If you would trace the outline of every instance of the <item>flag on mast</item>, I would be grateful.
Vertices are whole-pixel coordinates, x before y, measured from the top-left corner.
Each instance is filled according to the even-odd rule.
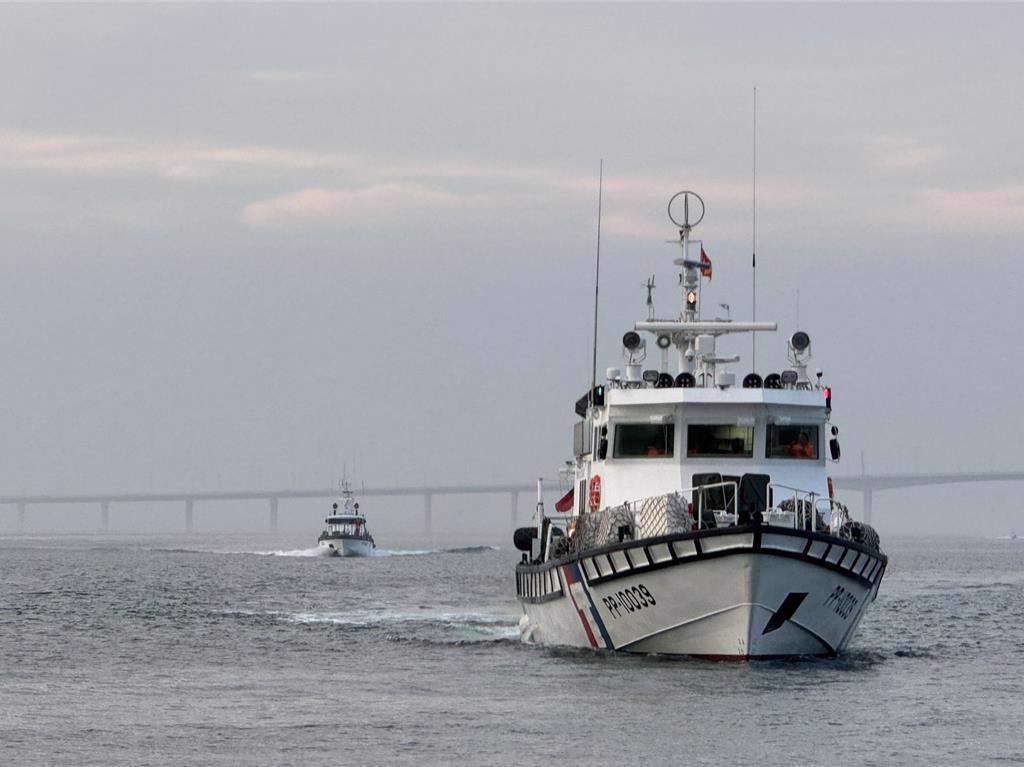
[[[700,257],[701,269],[701,275],[710,281],[712,277],[712,263],[705,251],[701,243],[701,253]]]
[[[555,507],[556,511],[564,513],[572,510],[574,503],[574,488],[571,488],[563,497],[556,502]]]

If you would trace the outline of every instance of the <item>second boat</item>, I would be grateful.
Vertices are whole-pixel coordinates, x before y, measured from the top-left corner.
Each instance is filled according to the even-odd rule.
[[[325,520],[326,527],[319,537],[319,547],[327,550],[330,555],[337,556],[364,557],[371,556],[376,548],[374,540],[368,529],[366,517],[359,510],[359,503],[355,501],[351,483],[344,479],[341,484],[341,509],[338,502],[334,502],[332,513]]]

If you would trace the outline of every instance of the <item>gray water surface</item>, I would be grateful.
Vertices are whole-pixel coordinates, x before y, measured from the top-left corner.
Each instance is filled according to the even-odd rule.
[[[525,646],[518,641],[512,547],[415,545],[368,560],[322,558],[297,537],[10,537],[0,540],[0,765],[371,765],[494,764],[929,765],[1024,763],[1024,540],[883,539],[892,565],[849,653],[834,660],[734,663],[627,656]]]

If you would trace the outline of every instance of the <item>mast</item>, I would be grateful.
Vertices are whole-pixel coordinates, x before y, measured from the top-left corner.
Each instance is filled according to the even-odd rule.
[[[732,375],[727,373],[719,383],[716,365],[739,361],[739,357],[721,357],[716,354],[716,337],[727,333],[773,331],[778,328],[775,322],[734,322],[730,320],[701,320],[699,310],[701,274],[704,267],[699,255],[695,259],[690,253],[692,229],[702,221],[705,211],[703,200],[697,193],[688,190],[677,193],[669,200],[668,217],[679,229],[679,244],[682,254],[672,262],[682,268],[679,280],[682,293],[683,306],[679,321],[653,320],[634,323],[634,329],[666,337],[677,348],[679,372],[695,376],[698,386],[731,385]]]
[[[595,280],[594,316],[593,331],[592,381],[588,398],[589,405],[593,406],[593,393],[596,386],[597,374],[597,351],[598,341],[597,337],[598,327],[599,293],[600,263],[601,223],[603,180],[603,157],[599,165],[599,188],[598,211]]]
[[[756,85],[753,90],[753,151],[752,174],[752,320],[756,322],[756,181],[757,159],[757,129],[756,125],[757,113],[757,90]],[[752,347],[751,372],[756,372],[756,334],[752,334]]]
[[[693,323],[697,321],[699,308],[700,278],[702,265],[699,258],[691,259],[689,254],[691,230],[701,222],[704,216],[705,208],[702,198],[693,191],[682,191],[671,197],[668,206],[669,219],[679,227],[679,243],[682,253],[673,263],[682,267],[680,275],[680,283],[683,304],[682,323]],[[688,339],[683,343],[679,343],[680,338],[676,338],[679,372],[693,374],[696,368],[693,339]],[[673,215],[673,203],[682,196],[682,222]],[[699,216],[694,213],[695,218],[691,220],[690,202],[691,198],[699,205]]]

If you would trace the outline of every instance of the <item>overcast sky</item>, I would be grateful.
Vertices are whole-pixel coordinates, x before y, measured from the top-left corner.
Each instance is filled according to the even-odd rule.
[[[778,319],[781,332],[759,344],[758,372],[783,369],[785,340],[799,321],[834,393],[845,458],[834,474],[858,474],[861,449],[869,471],[1021,468],[1021,243],[1024,236],[1024,6],[583,5],[559,6],[3,6],[0,10],[0,393],[3,403],[0,493],[327,485],[354,463],[367,485],[509,481],[554,474],[570,452],[573,402],[588,386],[598,161],[606,160],[599,370],[620,363],[618,338],[645,314],[643,280],[656,273],[659,314],[677,313],[666,201],[679,188],[697,189],[708,204],[699,232],[716,270],[703,295],[706,312],[728,301],[734,320],[750,317],[752,89],[758,88],[758,319]],[[890,495],[877,507],[929,527],[932,507],[953,525],[976,505],[994,532],[1015,524],[1014,487]],[[749,341],[730,341],[743,359],[737,377],[750,369]]]

